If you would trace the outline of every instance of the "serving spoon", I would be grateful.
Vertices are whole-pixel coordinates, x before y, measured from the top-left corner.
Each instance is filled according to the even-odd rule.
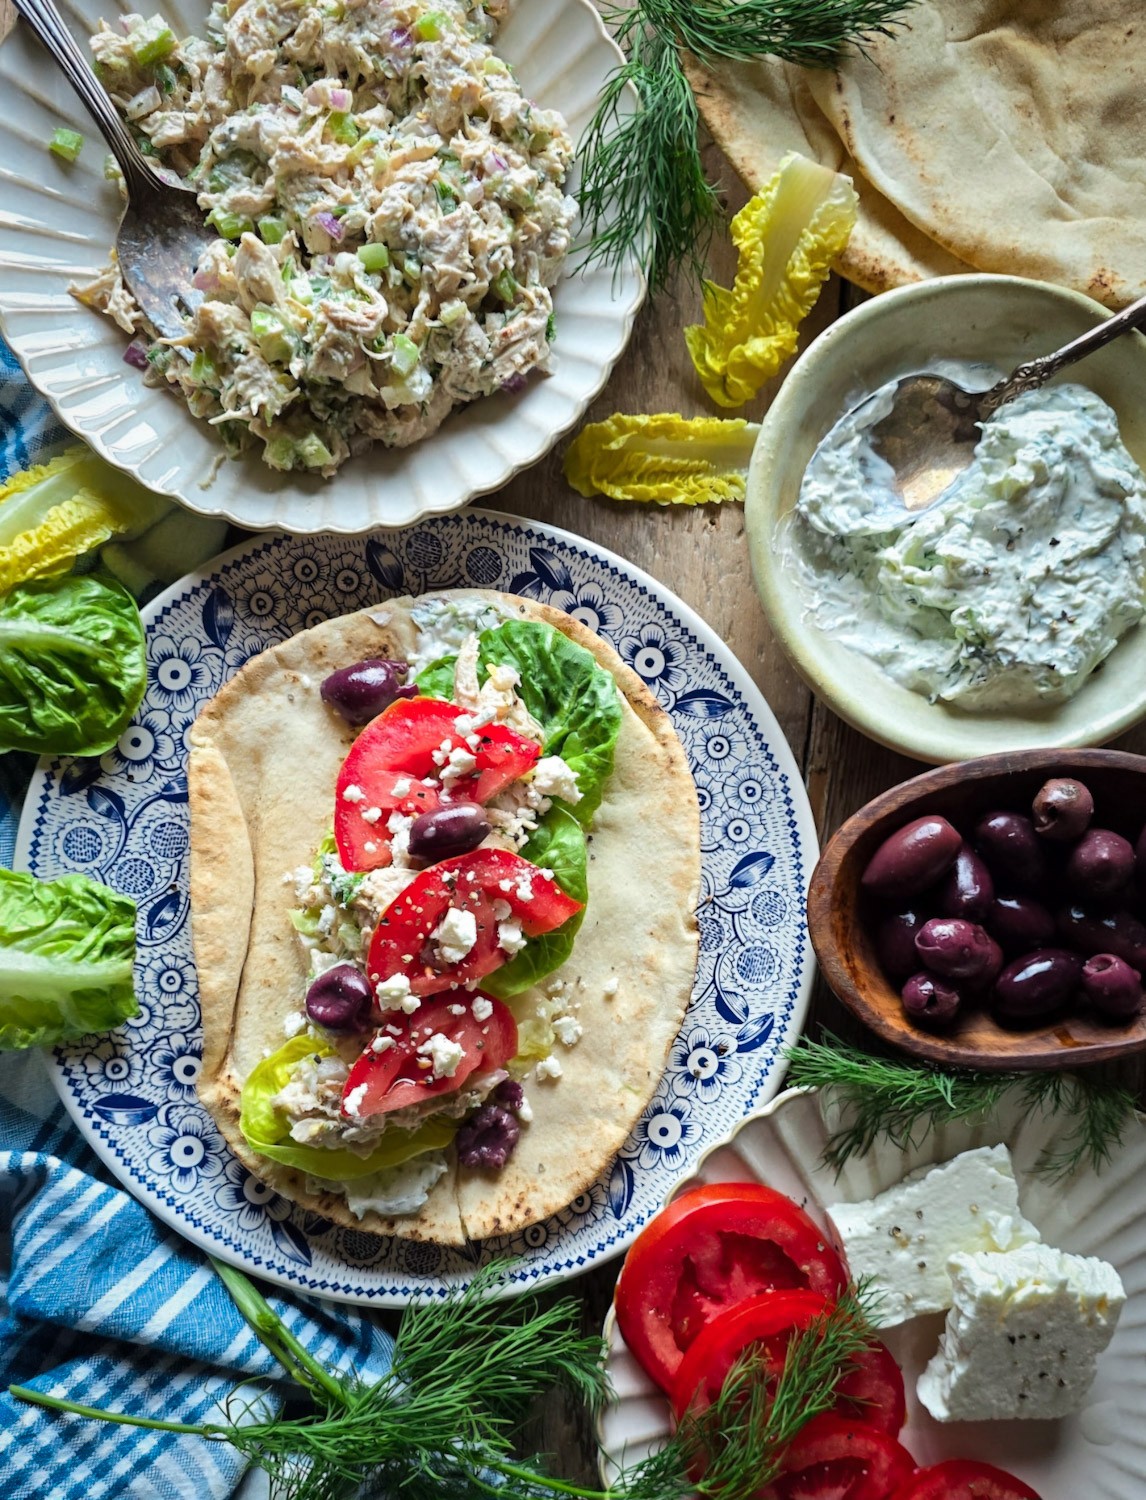
[[[872,449],[889,464],[894,473],[893,489],[908,511],[920,511],[933,504],[971,462],[981,434],[979,425],[1005,404],[1027,392],[1041,388],[1056,372],[1102,347],[1129,330],[1146,324],[1146,296],[1053,352],[1026,362],[986,391],[971,393],[954,381],[935,374],[912,374],[897,382],[891,410],[869,429]]]
[[[144,159],[106,91],[101,86],[51,0],[14,0],[16,8],[63,71],[92,116],[123,172],[129,199],[116,236],[116,252],[122,279],[146,318],[164,338],[178,338],[186,332],[184,317],[197,307],[204,296],[191,282],[204,248],[218,236],[205,223],[194,191],[184,186],[173,173],[161,174]]]

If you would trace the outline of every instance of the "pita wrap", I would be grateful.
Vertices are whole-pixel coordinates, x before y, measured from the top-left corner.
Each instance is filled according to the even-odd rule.
[[[892,37],[874,37],[835,72],[806,74],[810,90],[868,181],[926,236],[981,271],[1015,274],[1059,283],[1115,308],[1146,294],[1146,17],[1140,0],[928,0],[912,9]]]
[[[794,150],[852,178],[859,200],[856,224],[836,269],[850,281],[873,293],[934,277],[973,269],[929,239],[863,177],[832,126],[813,99],[806,69],[771,58],[748,62],[725,62],[718,77],[693,63],[686,67],[702,114],[712,134],[748,188],[755,194],[769,181],[786,153]]]
[[[645,685],[602,640],[568,615],[531,601],[486,591],[460,589],[439,597],[489,600],[516,617],[555,625],[613,675],[621,694],[622,721],[613,770],[588,834],[589,903],[569,961],[541,983],[568,982],[584,1033],[575,1046],[557,1048],[562,1076],[524,1081],[533,1115],[506,1167],[498,1173],[459,1169],[450,1146],[447,1169],[418,1213],[397,1217],[355,1216],[341,1194],[315,1190],[315,1178],[253,1152],[239,1129],[242,1082],[265,1056],[283,1046],[285,1019],[303,1005],[308,967],[288,916],[297,899],[284,874],[310,862],[332,819],[337,772],[357,733],[321,702],[319,684],[331,671],[369,657],[410,658],[418,637],[408,597],[319,625],[255,657],[204,709],[191,731],[192,921],[204,1024],[204,1059],[199,1094],[241,1162],[287,1197],[349,1227],[452,1245],[520,1229],[559,1210],[594,1181],[622,1144],[656,1087],[687,1006],[695,973],[700,856],[698,802],[685,754],[667,717]],[[537,986],[507,1001],[519,1023],[536,1013],[545,991]]]

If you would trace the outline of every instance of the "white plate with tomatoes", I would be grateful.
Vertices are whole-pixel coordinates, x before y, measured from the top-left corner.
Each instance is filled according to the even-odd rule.
[[[716,634],[660,584],[621,558],[556,529],[474,509],[356,538],[271,536],[253,539],[178,584],[145,609],[149,684],[142,704],[116,747],[99,759],[42,761],[25,802],[16,862],[44,880],[79,870],[137,900],[136,990],[141,1012],[121,1029],[57,1049],[54,1072],[60,1095],[95,1152],[136,1196],[187,1239],[261,1277],[315,1295],[392,1308],[467,1282],[489,1260],[512,1258],[508,1292],[562,1279],[621,1253],[704,1151],[778,1089],[784,1052],[802,1027],[812,980],[803,898],[818,853],[814,825],[799,771],[766,702]],[[504,589],[563,609],[606,639],[658,696],[686,748],[703,812],[699,966],[687,1015],[653,1099],[608,1171],[556,1215],[515,1234],[453,1249],[347,1229],[282,1198],[237,1161],[195,1095],[202,1041],[188,902],[187,733],[199,710],[251,657],[317,622],[395,596],[470,586]]]
[[[840,1386],[838,1408],[804,1429],[763,1500],[1141,1500],[1146,1459],[1146,1177],[1146,1123],[1135,1117],[1100,1174],[1084,1167],[1062,1182],[1038,1171],[1039,1158],[1065,1140],[1073,1121],[1003,1109],[976,1127],[952,1123],[905,1152],[883,1141],[835,1174],[821,1159],[831,1131],[821,1094],[790,1089],[704,1154],[696,1171],[630,1250],[616,1300],[634,1347],[627,1346],[612,1310],[605,1327],[615,1399],[601,1418],[602,1473],[607,1480],[665,1443],[689,1391],[711,1400],[738,1353],[758,1341],[781,1350],[837,1293],[846,1274],[829,1240],[823,1209],[834,1202],[866,1200],[900,1181],[909,1172],[977,1147],[1005,1143],[1011,1152],[1023,1210],[1051,1245],[1113,1263],[1129,1294],[1119,1325],[1081,1410],[1064,1420],[938,1423],[920,1406],[915,1383],[938,1343],[944,1316],[927,1316],[880,1332],[884,1345],[859,1359],[859,1369]],[[656,1316],[656,1306],[672,1308],[669,1320]]]

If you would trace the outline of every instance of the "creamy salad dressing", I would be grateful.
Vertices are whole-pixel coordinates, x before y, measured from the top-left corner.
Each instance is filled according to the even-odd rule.
[[[1142,615],[1146,581],[1146,478],[1120,440],[1115,412],[1081,384],[1059,385],[1019,397],[986,422],[972,465],[925,512],[906,512],[891,488],[892,471],[870,446],[869,429],[890,407],[894,381],[835,425],[809,462],[796,507],[781,529],[783,556],[817,628],[876,662],[892,679],[927,697],[976,711],[1047,707],[1071,697]],[[960,378],[970,388],[983,388],[963,370]]]

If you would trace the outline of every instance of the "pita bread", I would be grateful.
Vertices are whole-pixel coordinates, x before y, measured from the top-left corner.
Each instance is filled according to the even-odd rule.
[[[873,37],[864,56],[855,53],[834,73],[806,73],[810,90],[869,183],[926,237],[978,269],[1048,280],[1074,289],[1115,308],[1146,294],[1146,20],[1139,0],[930,0],[913,8],[892,37]]]
[[[591,653],[617,679],[624,713],[613,771],[588,836],[590,900],[572,957],[554,977],[572,983],[584,1036],[574,1048],[558,1048],[563,1074],[559,1079],[525,1082],[533,1113],[506,1168],[497,1175],[458,1170],[450,1147],[449,1166],[418,1214],[392,1219],[370,1212],[360,1222],[340,1194],[311,1192],[306,1175],[252,1152],[238,1128],[242,1082],[263,1056],[283,1045],[283,1020],[301,1007],[307,967],[288,916],[296,898],[283,874],[309,862],[331,821],[337,773],[356,733],[321,703],[318,684],[335,668],[372,656],[407,657],[417,638],[409,597],[322,624],[258,655],[207,705],[191,730],[192,923],[205,1035],[199,1094],[243,1165],[290,1198],[348,1227],[451,1245],[520,1229],[561,1209],[593,1182],[618,1150],[653,1094],[690,997],[697,955],[696,907],[700,867],[698,802],[686,757],[668,718],[645,685],[607,644],[569,616],[532,601],[479,590],[458,590],[452,596],[486,597],[523,618],[549,622]],[[508,1002],[519,1021],[533,1013],[543,991],[534,988]],[[605,996],[606,980],[618,979],[616,996]]]
[[[859,198],[857,220],[846,250],[835,267],[843,276],[872,293],[942,275],[953,275],[973,269],[929,239],[866,180],[811,95],[808,70],[771,58],[750,62],[726,62],[717,77],[692,63],[686,67],[706,124],[745,184],[754,194],[767,183],[788,151],[796,151],[851,177]]]

